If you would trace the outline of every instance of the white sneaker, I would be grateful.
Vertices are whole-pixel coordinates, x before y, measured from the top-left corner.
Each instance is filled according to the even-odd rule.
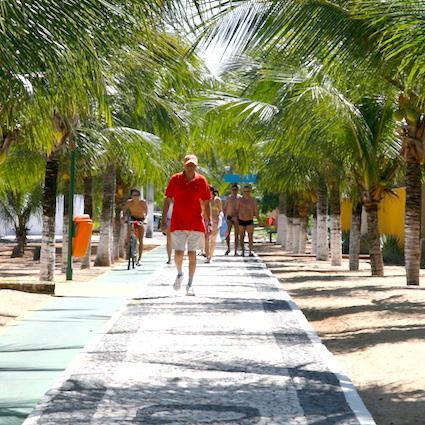
[[[193,286],[191,286],[187,285],[186,288],[186,295],[189,296],[195,296],[195,295],[194,291]]]
[[[176,290],[176,291],[180,290],[182,282],[184,277],[182,273],[181,275],[177,275],[177,276],[173,285],[174,290]]]

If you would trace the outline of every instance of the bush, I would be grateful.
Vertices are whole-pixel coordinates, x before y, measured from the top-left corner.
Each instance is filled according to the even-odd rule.
[[[393,235],[383,235],[381,239],[382,243],[382,248],[383,260],[385,264],[394,265],[404,265],[404,250],[400,241],[398,237]]]

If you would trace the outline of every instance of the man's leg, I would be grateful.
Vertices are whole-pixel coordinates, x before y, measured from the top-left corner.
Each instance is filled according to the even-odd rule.
[[[196,269],[196,251],[188,251],[189,265],[189,275],[188,286],[192,286],[194,276]]]
[[[218,229],[212,232],[210,236],[210,241],[209,256],[210,261],[214,255],[218,233]]]
[[[250,225],[246,227],[247,235],[248,233],[249,245],[249,255],[251,256],[253,249],[253,241],[254,229],[254,225]]]
[[[141,226],[137,228],[137,234],[139,242],[139,251],[138,262],[140,262],[143,252],[143,241],[145,230],[144,226]]]
[[[239,237],[240,245],[242,252],[242,256],[244,256],[244,247],[245,231],[246,227],[244,226],[239,226]]]
[[[225,255],[228,255],[230,252],[230,236],[233,224],[232,220],[227,220],[227,234],[226,238],[227,250],[225,253]]]
[[[238,250],[240,233],[238,221],[234,223],[235,231],[234,230],[235,238],[235,256],[238,255]]]
[[[186,243],[187,237],[187,232],[181,231],[176,231],[171,234],[172,240],[172,246],[175,251],[174,259],[177,271],[177,276],[173,286],[175,290],[179,290],[181,286],[183,279],[183,269],[182,271],[183,263],[184,251]]]
[[[204,238],[204,234],[202,232],[193,231],[189,232],[188,240],[187,245],[188,243],[189,270],[189,276],[188,283],[186,289],[186,295],[194,295],[193,286],[193,282],[194,276],[196,269],[196,252],[201,241]]]
[[[183,265],[184,251],[179,250],[175,250],[175,252],[174,259],[178,275],[183,275],[182,267]]]

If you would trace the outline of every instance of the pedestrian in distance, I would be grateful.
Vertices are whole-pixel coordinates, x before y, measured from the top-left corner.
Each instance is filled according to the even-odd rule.
[[[186,295],[194,295],[193,285],[193,281],[196,269],[196,252],[199,247],[205,232],[211,232],[211,208],[210,203],[211,195],[208,183],[205,177],[198,173],[198,160],[195,155],[191,154],[185,156],[183,163],[184,167],[183,171],[172,176],[168,184],[165,194],[165,198],[162,217],[166,217],[169,209],[170,203],[173,202],[173,211],[171,217],[170,229],[172,242],[172,246],[175,252],[174,258],[177,271],[177,275],[173,286],[175,290],[179,290],[184,278],[183,269],[182,271],[184,254],[187,246],[189,262],[189,267],[188,280],[186,288]],[[162,230],[164,234],[166,230],[165,220],[162,224]]]
[[[129,213],[130,216],[129,219],[134,222],[133,226],[135,234],[139,242],[139,250],[138,257],[136,265],[140,267],[140,263],[143,251],[143,240],[145,232],[144,223],[147,218],[148,214],[148,208],[147,204],[145,200],[141,199],[141,192],[137,189],[133,188],[130,193],[130,197],[124,205],[122,209],[123,215],[124,216]],[[127,235],[127,243],[129,243],[130,237],[130,228]]]
[[[206,233],[207,236],[206,241],[208,247],[207,254],[208,254],[206,262],[209,263],[211,262],[215,251],[218,233],[221,226],[221,222],[223,214],[222,209],[222,204],[221,200],[219,196],[219,192],[212,186],[210,186],[211,195],[212,197],[210,201],[211,207],[211,217],[212,229],[210,234]]]
[[[254,256],[253,249],[254,221],[252,220],[256,217],[260,226],[262,225],[258,210],[257,203],[255,199],[251,195],[252,187],[248,184],[243,186],[243,195],[238,204],[238,219],[239,229],[240,243],[242,251],[242,256],[246,255],[245,254],[245,243],[244,241],[246,232],[248,234],[249,246],[249,255],[250,257]]]
[[[232,228],[234,228],[234,255],[237,256],[238,254],[239,225],[238,220],[238,216],[239,200],[241,199],[241,195],[239,193],[239,187],[237,183],[234,183],[231,187],[231,194],[227,198],[225,202],[224,211],[224,215],[226,219],[227,223],[228,232],[226,238],[227,249],[224,255],[228,255],[230,252],[230,240]]]

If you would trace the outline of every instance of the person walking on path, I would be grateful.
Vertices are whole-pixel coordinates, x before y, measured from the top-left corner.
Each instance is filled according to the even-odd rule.
[[[211,232],[211,208],[210,203],[211,195],[206,178],[197,172],[198,164],[198,160],[196,156],[192,154],[184,157],[184,171],[173,175],[168,184],[165,194],[166,198],[164,204],[163,213],[163,217],[167,216],[171,200],[174,203],[170,229],[172,240],[172,246],[175,251],[175,262],[177,270],[177,276],[173,286],[175,290],[179,290],[183,281],[183,269],[182,271],[184,252],[187,245],[189,261],[189,271],[188,282],[186,288],[186,295],[194,295],[193,286],[193,281],[196,268],[196,252],[204,235],[205,231]],[[165,220],[162,225],[162,230],[164,234],[166,230]],[[206,219],[206,226],[204,222],[203,211]]]
[[[207,255],[207,263],[210,263],[214,255],[219,229],[221,225],[222,214],[222,203],[217,190],[212,186],[210,186],[210,189],[212,197],[210,201],[211,207],[211,217],[212,229],[210,234],[206,233],[207,236],[206,241],[208,245]]]
[[[130,220],[135,222],[133,225],[135,234],[138,239],[139,243],[139,253],[137,261],[137,264],[139,267],[143,251],[143,240],[145,232],[145,229],[143,225],[148,215],[148,208],[147,204],[145,200],[141,199],[141,192],[137,189],[132,189],[130,193],[131,197],[124,205],[122,209],[124,216],[128,211],[130,214]],[[130,240],[130,228],[127,235],[127,244]]]
[[[238,216],[239,200],[241,199],[241,195],[238,193],[239,189],[238,184],[236,183],[231,186],[231,195],[227,197],[224,208],[224,213],[227,223],[228,231],[226,238],[227,250],[225,253],[227,256],[230,252],[230,238],[232,227],[234,227],[234,242],[235,240],[234,255],[237,256],[238,254],[238,247],[239,231]]]
[[[251,195],[251,186],[246,184],[243,188],[243,197],[239,200],[238,217],[239,231],[240,241],[242,252],[242,256],[246,255],[245,254],[244,244],[245,234],[246,232],[248,234],[249,244],[249,257],[254,256],[253,251],[253,243],[254,225],[253,218],[256,217],[258,221],[259,225],[261,225],[261,220],[259,215],[256,201]]]

